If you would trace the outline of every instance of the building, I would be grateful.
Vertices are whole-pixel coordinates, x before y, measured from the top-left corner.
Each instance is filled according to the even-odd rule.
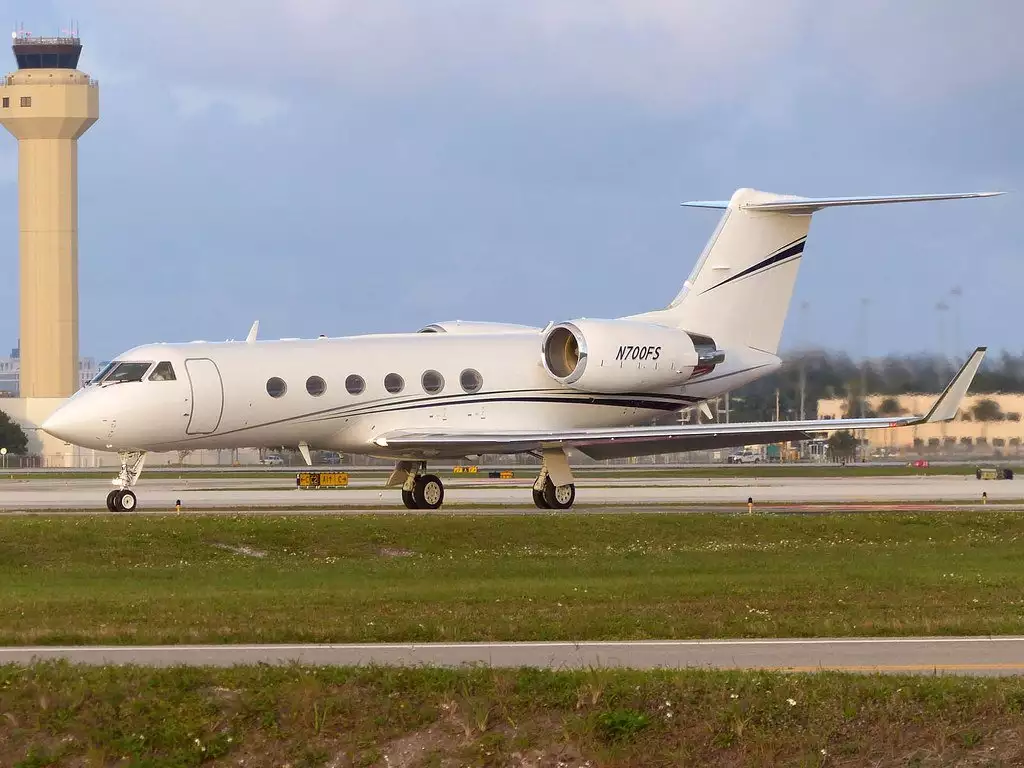
[[[17,397],[19,392],[20,376],[20,359],[19,348],[14,348],[9,357],[0,357],[0,397]],[[96,359],[91,357],[79,358],[78,371],[78,387],[84,386],[97,374],[101,366],[97,364]]]
[[[78,140],[99,118],[99,89],[96,81],[77,69],[82,46],[76,34],[57,37],[37,37],[18,31],[12,44],[17,70],[0,79],[0,122],[18,141],[18,238],[20,285],[20,353],[17,357],[18,397],[4,403],[4,410],[29,433],[31,451],[72,459],[76,449],[41,432],[37,427],[80,386],[82,364],[79,359],[78,234]],[[3,373],[9,378],[14,368],[12,354]]]
[[[892,429],[866,430],[861,434],[869,449],[919,453],[945,452],[952,453],[994,454],[995,452],[1017,454],[1024,439],[1024,394],[1002,394],[967,395],[956,418],[950,422],[930,424]],[[893,415],[893,405],[899,414],[926,414],[936,399],[936,394],[910,394],[898,396],[871,395],[866,400],[867,406],[872,412]],[[845,413],[846,399],[820,399],[817,405],[819,419],[841,418]],[[991,402],[979,407],[984,400]]]

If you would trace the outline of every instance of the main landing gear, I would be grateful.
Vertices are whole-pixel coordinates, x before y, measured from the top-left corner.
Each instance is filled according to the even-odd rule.
[[[538,477],[533,486],[532,493],[535,506],[540,509],[562,510],[571,508],[575,500],[575,485],[564,452],[560,450],[556,452],[545,452],[542,467]],[[569,480],[558,485],[552,475],[552,470],[559,475],[559,480]]]
[[[109,512],[130,512],[137,508],[137,498],[135,493],[131,490],[141,474],[145,459],[145,452],[135,451],[131,452],[118,452],[121,460],[121,470],[118,476],[111,482],[117,487],[109,492],[106,499],[106,505]]]
[[[426,462],[399,461],[387,482],[388,486],[400,485],[403,503],[409,509],[439,509],[443,503],[444,497],[444,485],[438,476],[425,473]]]

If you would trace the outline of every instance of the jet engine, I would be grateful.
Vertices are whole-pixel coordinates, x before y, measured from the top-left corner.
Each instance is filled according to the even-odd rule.
[[[656,324],[625,320],[593,320],[583,319],[557,324],[547,330],[542,339],[542,363],[548,374],[558,382],[577,390],[606,393],[648,391],[682,385],[688,380],[708,373],[725,359],[724,352],[716,348],[714,340],[709,337]]]

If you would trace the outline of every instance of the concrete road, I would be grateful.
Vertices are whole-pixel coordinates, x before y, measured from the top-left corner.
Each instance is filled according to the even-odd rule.
[[[277,664],[295,662],[314,665],[458,666],[476,664],[498,667],[538,667],[552,669],[611,667],[646,669],[671,668],[762,669],[796,672],[829,670],[870,673],[890,673],[992,675],[1014,675],[1024,673],[1024,637],[792,639],[618,642],[552,642],[330,645],[245,645],[52,647],[0,648],[0,663],[28,664],[35,660],[61,658],[83,664],[200,665],[225,666],[260,663]]]
[[[903,477],[811,478],[721,478],[583,479],[577,486],[577,509],[611,505],[632,509],[642,505],[742,504],[751,496],[756,503],[906,502],[980,503],[983,491],[991,501],[1024,499],[1024,479],[979,482],[972,476],[911,476]],[[185,510],[334,507],[340,510],[403,509],[397,490],[365,485],[373,480],[362,480],[347,489],[300,490],[273,479],[148,479],[144,476],[135,489],[139,499],[139,511],[171,511],[179,498]],[[22,511],[36,509],[88,509],[105,512],[105,497],[111,486],[107,480],[49,480],[7,480],[0,483],[0,511]],[[510,505],[531,510],[529,479],[518,478],[503,485],[485,481],[447,480],[446,505],[470,506]]]

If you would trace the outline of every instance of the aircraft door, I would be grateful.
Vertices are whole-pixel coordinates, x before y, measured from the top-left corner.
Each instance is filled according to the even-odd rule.
[[[191,416],[185,432],[191,435],[211,434],[216,431],[222,417],[224,402],[224,393],[222,381],[219,371],[214,361],[206,358],[186,359],[185,366],[191,386]]]

